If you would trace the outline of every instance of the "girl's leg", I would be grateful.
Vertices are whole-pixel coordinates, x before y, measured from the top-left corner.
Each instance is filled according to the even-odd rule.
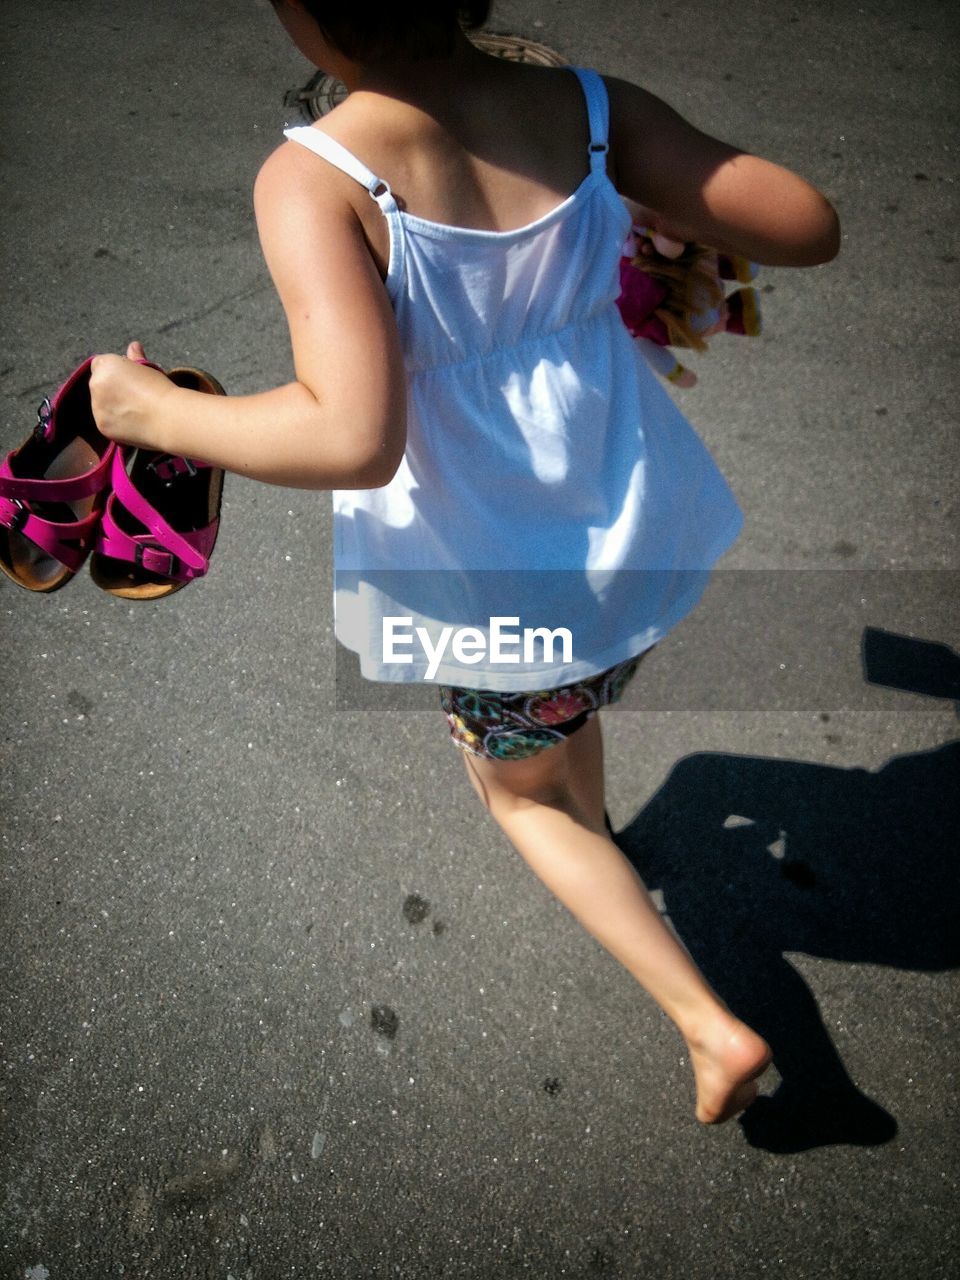
[[[757,1096],[756,1078],[771,1059],[767,1043],[734,1015],[710,987],[692,959],[661,916],[638,875],[606,833],[603,820],[602,740],[598,715],[564,742],[521,761],[495,761],[463,753],[471,783],[505,834],[544,883],[604,947],[626,967],[677,1025],[689,1048],[697,1086],[697,1118],[706,1124],[723,1121],[743,1110]]]
[[[602,727],[599,714],[593,714],[582,727],[568,738],[564,748],[567,753],[565,768],[570,781],[573,796],[592,829],[606,832],[604,817],[606,811]]]

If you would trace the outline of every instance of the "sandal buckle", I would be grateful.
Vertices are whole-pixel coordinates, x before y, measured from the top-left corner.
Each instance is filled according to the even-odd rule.
[[[37,410],[37,422],[32,435],[38,440],[45,442],[51,434],[52,406],[49,396],[44,398]]]
[[[13,498],[8,500],[15,509],[11,516],[2,521],[3,525],[12,532],[21,532],[31,514],[29,509],[22,500]]]
[[[137,543],[134,552],[134,563],[139,568],[168,577],[173,577],[178,561],[175,555],[163,547],[147,544]],[[165,556],[167,560],[167,566],[162,568],[158,564],[144,565],[143,558],[145,552],[150,552],[154,556]]]
[[[171,455],[164,458],[157,458],[147,464],[147,469],[153,472],[159,479],[167,484],[171,483],[178,475],[186,474],[192,477],[197,474],[197,468],[189,458]]]

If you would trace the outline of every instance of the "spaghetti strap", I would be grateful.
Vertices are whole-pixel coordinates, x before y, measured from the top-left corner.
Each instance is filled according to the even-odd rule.
[[[590,144],[589,148],[591,169],[595,171],[605,171],[608,146],[609,112],[609,101],[606,87],[600,75],[592,69],[570,66],[580,82],[587,102],[590,136]]]
[[[365,188],[385,213],[396,206],[389,184],[377,176],[358,159],[355,155],[329,135],[309,125],[291,127],[284,130],[284,135],[289,139],[301,144],[342,171]]]
[[[299,143],[349,176],[365,188],[376,203],[387,220],[390,236],[390,250],[388,270],[385,283],[392,300],[397,296],[403,279],[405,256],[404,230],[397,202],[388,183],[376,175],[345,147],[326,133],[309,125],[286,128],[283,133],[289,140]]]

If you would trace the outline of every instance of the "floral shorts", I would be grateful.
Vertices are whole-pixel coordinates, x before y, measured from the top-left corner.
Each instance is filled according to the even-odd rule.
[[[617,702],[640,664],[641,654],[583,681],[550,689],[526,692],[502,692],[446,686],[440,686],[440,703],[449,724],[453,743],[470,753],[488,759],[513,760],[526,758],[561,742],[583,726],[600,707]]]

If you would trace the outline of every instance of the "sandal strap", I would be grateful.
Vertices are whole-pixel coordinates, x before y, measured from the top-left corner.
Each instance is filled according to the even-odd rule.
[[[98,552],[113,558],[132,561],[141,567],[168,577],[191,579],[206,574],[218,531],[219,519],[215,519],[201,529],[178,532],[149,504],[130,479],[126,470],[126,451],[118,450],[114,462],[112,478],[113,491],[107,501],[96,546]],[[114,502],[119,503],[144,526],[148,532],[134,535],[125,532],[117,523],[112,510]]]
[[[210,554],[216,542],[219,520],[215,521],[201,529],[177,536],[177,545],[185,554],[178,555],[152,533],[131,535],[118,527],[109,509],[109,499],[95,547],[96,552],[114,559],[129,561],[139,567],[166,577],[187,580],[203,576],[207,572]]]
[[[95,467],[76,476],[55,479],[29,478],[15,475],[11,467],[9,454],[0,467],[0,497],[23,501],[38,501],[67,502],[90,497],[99,492],[107,485],[114,457],[118,451],[116,445],[112,442]]]
[[[100,521],[100,512],[95,511],[83,518],[68,522],[56,522],[37,516],[20,500],[0,496],[0,525],[23,536],[67,567],[75,571],[79,569],[85,558],[93,535]]]

